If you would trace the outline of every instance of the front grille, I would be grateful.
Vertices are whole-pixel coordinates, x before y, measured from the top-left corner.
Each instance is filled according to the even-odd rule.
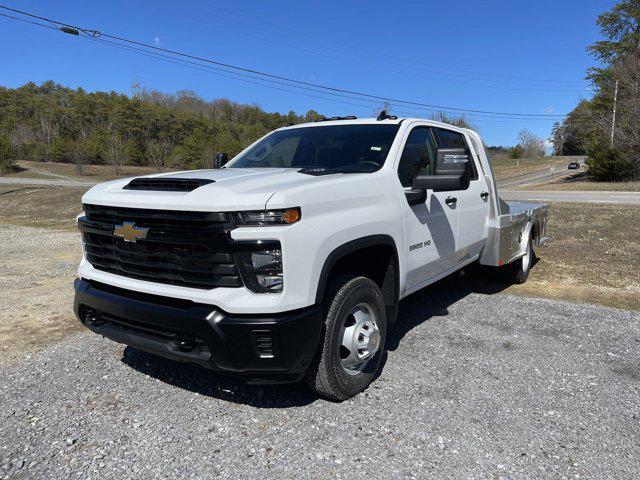
[[[123,189],[132,190],[161,191],[184,192],[190,192],[200,187],[214,182],[214,180],[208,179],[198,179],[172,178],[136,178],[129,182]]]
[[[132,222],[141,227],[180,230],[185,232],[198,231],[222,230],[226,227],[231,227],[227,213],[188,211],[158,210],[151,209],[129,208],[83,204],[83,209],[89,221],[112,224],[121,224],[125,222]]]
[[[84,205],[86,217],[80,221],[87,261],[98,270],[128,277],[152,282],[203,289],[222,287],[241,287],[242,283],[234,257],[229,247],[230,242],[228,232],[230,225],[225,213],[172,211]],[[136,227],[149,228],[146,239],[130,242],[113,235],[114,227],[124,222],[134,222]]]

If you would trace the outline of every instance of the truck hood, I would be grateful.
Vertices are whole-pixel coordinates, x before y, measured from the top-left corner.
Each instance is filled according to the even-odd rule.
[[[275,193],[292,189],[297,190],[307,184],[315,184],[328,182],[343,175],[313,176],[299,173],[297,168],[253,169],[230,169],[194,170],[128,178],[102,183],[91,188],[83,197],[83,203],[127,207],[174,210],[214,211],[259,210],[265,209],[268,201]],[[190,192],[150,191],[144,190],[128,190],[123,188],[134,178],[172,178],[213,180],[213,182],[199,187]]]

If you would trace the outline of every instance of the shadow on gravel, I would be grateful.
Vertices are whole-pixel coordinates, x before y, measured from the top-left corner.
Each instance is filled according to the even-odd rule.
[[[148,375],[170,385],[206,396],[226,401],[243,404],[258,408],[285,408],[305,406],[321,398],[307,388],[302,382],[297,384],[266,386],[248,385],[244,381],[207,370],[196,365],[175,362],[128,346],[124,349],[122,362],[141,373]]]
[[[472,293],[479,293],[489,295],[499,293],[511,285],[500,277],[496,270],[485,267],[475,266],[453,274],[403,299],[400,304],[397,321],[389,330],[387,338],[386,349],[393,351],[397,349],[403,337],[414,328],[421,324],[430,320],[434,317],[443,317],[449,314],[448,307]],[[534,257],[532,267],[540,260]]]
[[[241,380],[213,372],[195,365],[174,362],[127,346],[124,350],[122,362],[139,372],[176,387],[210,397],[260,408],[285,408],[305,406],[321,398],[307,388],[304,383],[274,386],[264,386],[248,385]],[[386,346],[387,350],[393,351],[398,348],[403,337],[415,327],[436,317],[449,315],[448,307],[471,293],[493,294],[501,292],[510,285],[489,269],[479,267],[479,273],[470,268],[446,278],[408,297],[401,302],[397,322],[389,329]],[[388,357],[385,353],[378,376],[382,370]],[[534,258],[533,266],[539,259]]]

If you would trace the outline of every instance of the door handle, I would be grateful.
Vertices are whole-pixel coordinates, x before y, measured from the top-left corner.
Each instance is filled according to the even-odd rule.
[[[457,198],[455,197],[450,196],[445,199],[445,203],[448,205],[452,205],[457,203]]]
[[[484,191],[480,194],[480,197],[484,200],[486,200],[488,198],[489,194],[488,192]]]

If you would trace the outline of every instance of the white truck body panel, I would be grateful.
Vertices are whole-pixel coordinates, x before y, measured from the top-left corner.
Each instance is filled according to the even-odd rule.
[[[190,192],[131,191],[122,188],[132,179],[118,180],[97,185],[82,197],[85,204],[164,210],[223,212],[301,207],[302,221],[289,226],[241,227],[233,229],[230,234],[234,240],[278,240],[282,246],[284,285],[282,293],[254,293],[246,288],[215,288],[208,290],[156,283],[100,271],[83,258],[78,271],[79,277],[128,290],[212,305],[232,314],[273,313],[295,310],[315,304],[322,268],[332,252],[348,242],[372,235],[390,236],[396,246],[398,261],[399,297],[403,297],[478,259],[489,265],[503,265],[523,254],[522,246],[516,241],[519,234],[538,227],[539,241],[543,241],[547,208],[539,205],[517,206],[499,201],[488,159],[479,136],[473,131],[422,119],[388,120],[363,119],[297,125],[289,128],[322,128],[329,125],[399,123],[399,129],[382,168],[375,172],[316,176],[301,174],[294,168],[230,168],[166,173],[154,177],[202,178],[216,181]],[[415,206],[408,205],[397,172],[403,147],[411,128],[422,126],[435,126],[462,133],[469,145],[478,175],[464,192],[427,192],[426,203]],[[445,203],[450,195],[457,196],[457,203],[453,208]],[[480,199],[483,192],[489,193],[487,200]],[[415,249],[409,247],[420,243],[422,247]]]

